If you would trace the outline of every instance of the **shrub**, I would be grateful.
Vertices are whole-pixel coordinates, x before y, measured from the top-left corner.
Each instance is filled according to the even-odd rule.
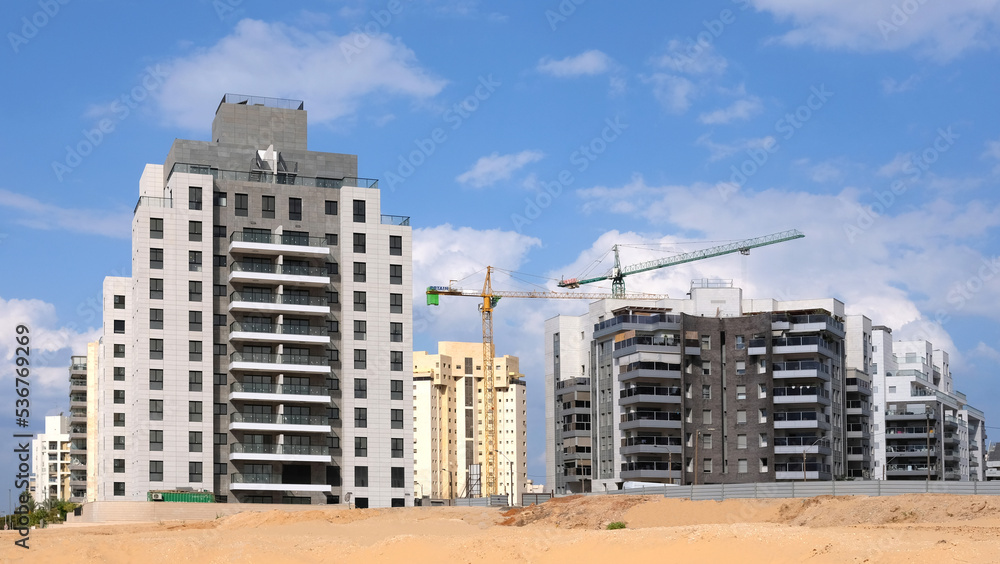
[[[617,522],[612,522],[608,524],[606,528],[609,530],[625,529],[626,528],[626,524],[625,523],[620,521],[615,521]]]

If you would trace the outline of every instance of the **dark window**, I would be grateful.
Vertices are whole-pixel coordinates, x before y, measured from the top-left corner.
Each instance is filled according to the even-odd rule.
[[[203,480],[202,474],[203,462],[195,462],[191,461],[193,462],[189,462],[189,482],[194,483],[201,483]]]
[[[189,401],[189,422],[202,422],[202,402],[198,401]]]
[[[396,429],[403,429],[403,409],[391,409],[391,428]]]
[[[114,354],[113,352],[115,358],[125,358],[125,344],[115,344],[114,347]]]
[[[362,312],[366,311],[366,292],[362,291],[354,291],[354,311],[358,311]]]
[[[402,236],[397,236],[389,235],[389,254],[392,256],[402,256]]]
[[[339,274],[339,268],[338,263],[334,262],[326,262],[326,271],[327,275],[331,276]]]
[[[189,361],[202,361],[202,341],[189,341]]]
[[[150,239],[163,239],[163,218],[150,218]]]
[[[125,450],[125,436],[113,436],[113,446],[114,450]]]
[[[403,458],[403,438],[391,438],[391,458]]]
[[[366,361],[367,351],[364,349],[354,349],[354,369],[366,369],[367,365]]]
[[[248,216],[248,194],[235,193],[235,216]]]
[[[189,271],[198,272],[202,270],[202,251],[189,251]]]
[[[327,233],[326,235],[326,239],[327,245],[331,246],[335,246],[338,245],[338,236],[337,234]]]
[[[113,404],[125,404],[125,390],[113,390]]]
[[[218,267],[225,268],[227,265],[227,257],[224,255],[213,255],[213,266]]]
[[[364,200],[353,200],[353,221],[360,223],[365,223],[366,219],[366,205]]]
[[[218,207],[227,207],[227,192],[213,192],[214,201],[214,205]]]
[[[189,221],[189,241],[196,242],[202,241],[202,222],[198,221]]]
[[[119,381],[125,381],[125,367],[114,367],[114,380]]]
[[[151,460],[149,463],[149,481],[163,482],[163,461],[157,461]]]
[[[216,356],[226,356],[228,353],[227,345],[224,342],[219,344],[213,344],[213,354]]]
[[[214,463],[214,475],[223,475],[227,474],[227,463]]]
[[[335,304],[339,303],[339,292],[335,291],[329,291],[325,293],[329,304]]]
[[[113,300],[113,304],[114,309],[125,309],[125,295],[114,295]]]
[[[213,295],[217,297],[225,297],[226,295],[227,285],[222,285],[214,284],[213,287]]]
[[[163,309],[150,309],[150,324],[149,322],[150,329],[163,329]]]
[[[368,466],[355,466],[354,471],[355,483],[355,487],[368,487]]]
[[[155,360],[159,360],[163,359],[163,339],[149,339],[149,358]]]
[[[391,488],[404,488],[404,467],[391,467]]]
[[[213,407],[213,411],[214,415],[226,415],[228,412],[228,403],[214,403]]]
[[[125,427],[125,413],[113,413],[113,426],[118,427]]]
[[[390,380],[390,391],[392,400],[403,400],[403,380]]]
[[[149,451],[163,451],[163,430],[149,430],[149,438],[150,444]]]
[[[227,317],[225,314],[213,314],[213,325],[219,327],[223,327],[226,325]]]
[[[202,331],[202,311],[189,311],[189,331]]]
[[[214,433],[214,445],[223,445],[227,444],[227,433]]]
[[[302,220],[302,200],[299,198],[289,198],[289,220]]]
[[[403,313],[403,303],[402,294],[390,293],[390,313]]]
[[[202,301],[202,282],[198,281],[189,281],[189,301],[196,302]]]
[[[362,283],[366,282],[366,263],[362,262],[354,262],[354,282],[358,282]]]
[[[189,187],[189,210],[202,210],[202,189],[199,187]]]
[[[262,218],[275,218],[275,196],[262,195]]]
[[[149,369],[149,390],[163,390],[163,369]]]
[[[125,496],[125,482],[114,482],[114,496]]]
[[[325,201],[325,215],[337,215],[337,207],[338,201]]]
[[[367,457],[367,437],[355,437],[355,450],[354,457]]]
[[[220,225],[213,225],[213,238],[227,238],[227,231],[226,226]]]
[[[367,379],[363,378],[354,378],[354,397],[357,399],[367,399]]]
[[[150,299],[163,299],[163,279],[150,279]]]
[[[159,248],[150,248],[150,269],[163,269],[163,258],[164,256],[163,249]]]
[[[329,333],[339,333],[339,320],[327,320],[327,329]]]
[[[402,351],[390,351],[390,371],[403,371],[403,355]]]
[[[193,431],[189,431],[189,452],[202,452],[202,432]]]
[[[402,284],[402,265],[390,265],[390,270],[389,283],[398,285]]]
[[[114,320],[113,325],[114,329],[114,333],[118,333],[123,334],[125,333],[125,320]]]
[[[227,373],[214,373],[213,378],[213,385],[227,385]]]
[[[125,473],[125,459],[114,459],[113,463],[114,467],[114,473]]]
[[[390,342],[403,342],[403,324],[400,322],[390,322]]]
[[[366,321],[362,320],[354,320],[354,340],[366,340]]]
[[[405,498],[391,498],[390,503],[390,507],[405,507]]]
[[[366,253],[366,234],[362,233],[353,233],[353,252],[358,253]]]
[[[354,426],[357,428],[367,428],[367,409],[363,408],[356,407],[354,410]]]
[[[189,371],[189,391],[194,392],[202,391],[203,377],[203,373],[200,371]]]
[[[155,399],[150,399],[149,402],[149,419],[152,421],[159,421],[163,420],[163,410],[164,404],[163,400]],[[162,388],[162,382],[161,384],[161,390]]]

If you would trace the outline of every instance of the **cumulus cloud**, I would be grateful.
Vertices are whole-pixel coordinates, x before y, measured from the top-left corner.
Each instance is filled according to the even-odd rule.
[[[745,121],[759,114],[763,110],[763,105],[758,97],[754,96],[736,101],[728,107],[719,109],[711,112],[701,114],[698,121],[709,125],[726,124],[736,121]]]
[[[459,183],[478,188],[489,186],[499,181],[509,179],[513,173],[531,163],[541,160],[545,155],[539,151],[526,150],[518,153],[501,155],[496,151],[490,155],[479,158],[470,169],[459,175],[456,179]]]
[[[694,100],[711,91],[717,91],[723,94],[742,97],[730,107],[701,115],[703,123],[726,123],[739,119],[747,119],[760,111],[760,102],[756,97],[747,96],[743,84],[736,88],[726,88],[720,81],[728,67],[727,59],[716,54],[712,45],[691,45],[675,39],[670,41],[664,51],[651,58],[650,63],[654,68],[653,72],[639,76],[641,81],[651,86],[654,98],[670,113],[683,114],[690,108]]]
[[[65,208],[43,202],[34,198],[6,190],[0,188],[0,206],[15,210],[18,214],[11,223],[35,229],[50,230],[63,230],[76,233],[105,236],[122,239],[130,238],[132,215],[129,211],[116,211]]]
[[[600,50],[588,50],[578,55],[556,60],[546,57],[540,60],[536,68],[539,72],[560,78],[603,74],[611,69],[613,62],[611,58]]]
[[[731,143],[719,143],[712,140],[710,134],[704,134],[695,141],[697,145],[707,148],[710,152],[709,162],[712,162],[724,159],[739,152],[752,149],[762,149],[767,150],[776,143],[776,139],[772,136],[767,136],[759,138],[740,139]]]
[[[210,124],[214,110],[225,92],[306,100],[311,122],[331,122],[356,112],[364,101],[376,95],[421,100],[437,95],[446,83],[419,65],[416,55],[400,41],[386,34],[368,35],[362,32],[353,32],[343,36],[322,32],[308,32],[282,23],[245,19],[237,24],[234,32],[211,46],[163,64],[167,78],[162,86],[153,93],[161,113],[170,125],[193,129],[204,129]]]

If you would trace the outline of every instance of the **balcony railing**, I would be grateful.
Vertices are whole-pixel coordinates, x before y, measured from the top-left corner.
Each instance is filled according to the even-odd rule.
[[[926,434],[929,428],[924,426],[920,426],[918,427],[887,427],[885,431],[886,437],[887,439],[891,438],[890,435],[903,434]]]
[[[575,378],[564,380],[558,381],[555,388],[560,389],[567,387],[584,386],[590,386],[590,378],[578,377],[580,378]]]
[[[87,369],[87,364],[85,363],[75,363],[70,365],[70,370],[77,371],[82,371]]]
[[[286,233],[279,234],[243,232],[236,231],[231,234],[230,241],[239,242],[273,244],[302,246],[319,247],[325,247],[329,245],[325,237],[312,237]]]
[[[639,345],[650,346],[675,347],[679,347],[681,343],[679,336],[675,338],[664,338],[663,336],[643,335],[636,336],[613,343],[615,351]]]
[[[230,445],[230,453],[290,455],[302,455],[325,456],[329,455],[329,447],[322,445],[301,445],[279,444],[235,443],[234,443]]]
[[[790,322],[793,324],[804,324],[825,323],[833,326],[843,331],[843,323],[828,315],[822,314],[800,315],[777,314],[772,316],[772,322]]]
[[[774,413],[774,422],[785,421],[815,421],[820,419],[820,414],[814,411],[807,411],[803,412],[778,412]],[[823,415],[824,418],[829,422],[829,416]]]
[[[263,333],[293,335],[322,336],[328,336],[329,330],[325,327],[308,326],[283,324],[234,322],[230,326],[230,332],[240,332]]]
[[[280,484],[282,483],[280,474],[248,473],[232,473],[230,483],[270,484]]]
[[[649,471],[661,471],[666,472],[671,470],[670,466],[673,465],[673,471],[680,471],[682,468],[682,464],[679,460],[672,463],[666,461],[640,461],[636,462],[625,462],[621,464],[621,472]]]
[[[921,465],[917,464],[886,464],[886,471],[891,472],[895,471],[918,472],[928,473],[928,468],[932,475],[936,474],[940,471],[940,466],[932,465],[929,467],[925,464]]]
[[[175,163],[168,175],[168,179],[174,173],[210,174],[217,180],[286,184],[293,185],[338,189],[344,186],[366,188],[378,188],[378,180],[365,178],[353,177],[335,178],[307,177],[293,173],[278,171],[278,173],[255,171],[243,171],[223,170],[203,165],[180,163]]]
[[[621,447],[640,446],[682,446],[681,437],[644,436],[630,437],[621,439]]]
[[[324,277],[329,276],[325,267],[315,267],[291,265],[248,262],[241,262],[235,261],[230,265],[232,272],[245,272],[274,274]]]
[[[800,437],[774,437],[773,442],[774,446],[812,446],[817,445],[826,447],[829,446],[829,441],[825,437],[811,436],[802,436]]]
[[[871,389],[871,384],[867,381],[862,379],[856,378],[845,378],[845,385],[850,386],[857,386],[862,389]]]
[[[324,355],[275,354],[234,352],[230,356],[231,362],[249,362],[258,363],[281,364],[320,366],[328,365],[330,359]]]
[[[677,387],[638,386],[620,390],[620,398],[625,398],[640,395],[671,396],[680,396],[682,393],[681,388]]]
[[[71,379],[69,384],[73,387],[79,387],[86,386],[87,384],[86,380],[84,379]]]
[[[141,196],[138,201],[134,209],[133,214],[137,211],[138,207],[172,208],[172,199],[168,198]]]
[[[620,366],[619,374],[625,374],[632,371],[641,370],[672,372],[679,372],[681,369],[681,365],[662,362],[646,361],[639,361],[626,364]]]
[[[323,307],[328,305],[328,301],[326,297],[321,297],[290,295],[271,293],[262,293],[232,292],[230,296],[230,301],[235,302],[240,301],[244,302],[261,303],[292,305],[299,305]]]
[[[824,464],[816,462],[806,462],[803,470],[803,462],[789,462],[785,463],[776,463],[774,466],[776,472],[812,472],[831,473],[831,466],[828,464]]]
[[[815,361],[789,361],[785,362],[778,362],[772,363],[772,371],[782,371],[817,370],[828,374],[829,370],[825,364]]]
[[[636,411],[621,415],[621,422],[640,421],[648,420],[653,421],[681,421],[682,417],[680,412],[667,412],[645,411]]]
[[[851,400],[844,403],[848,409],[870,409],[870,403],[868,402],[857,400]]]
[[[410,216],[401,216],[381,214],[381,224],[385,225],[406,226],[410,225]]]
[[[886,445],[885,449],[886,453],[927,453],[929,450],[933,455],[937,450],[933,448],[928,449],[927,445]]]
[[[295,385],[289,384],[263,383],[253,383],[235,382],[230,385],[231,392],[275,394],[303,395],[316,396],[324,396],[329,394],[329,388],[324,386]]]
[[[325,416],[299,415],[266,414],[250,413],[241,413],[237,412],[230,415],[230,421],[234,423],[280,424],[295,425],[329,425],[329,418]]]
[[[772,347],[784,347],[817,345],[832,351],[837,351],[835,344],[816,336],[805,336],[801,337],[792,337],[776,338],[772,339]]]
[[[775,397],[800,396],[817,396],[827,398],[829,398],[829,392],[825,389],[814,386],[794,386],[790,387],[779,387],[773,389],[773,394]]]
[[[623,315],[595,324],[594,328],[594,332],[602,331],[620,324],[656,324],[663,323],[680,324],[681,318],[679,315],[662,313],[651,315]]]

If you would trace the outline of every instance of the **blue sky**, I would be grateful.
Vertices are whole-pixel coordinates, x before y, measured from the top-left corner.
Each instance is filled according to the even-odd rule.
[[[797,227],[807,238],[756,251],[748,258],[724,257],[628,279],[629,290],[684,295],[692,277],[735,278],[747,297],[806,298],[833,296],[904,338],[924,335],[951,353],[956,383],[995,422],[1000,415],[1000,387],[993,378],[1000,356],[999,140],[996,77],[1000,0],[814,0],[720,0],[696,3],[560,1],[498,3],[432,0],[273,3],[227,0],[157,3],[45,0],[7,7],[0,57],[10,79],[3,92],[5,173],[0,181],[0,327],[0,356],[11,359],[14,324],[27,320],[35,330],[34,432],[42,428],[42,414],[67,410],[67,357],[97,335],[102,277],[129,273],[130,221],[143,164],[163,162],[173,138],[208,139],[214,109],[225,92],[303,99],[310,116],[309,149],[359,154],[359,175],[381,179],[384,213],[412,216],[414,235],[415,349],[428,351],[439,340],[477,340],[481,334],[474,300],[447,298],[433,311],[424,306],[421,288],[455,279],[476,288],[487,264],[539,277],[519,277],[551,288],[552,279],[605,269],[593,264],[618,242],[628,263]],[[497,353],[519,355],[529,383],[529,475],[544,480],[542,321],[558,313],[582,313],[585,302],[504,300],[497,312]],[[8,450],[11,422],[0,419],[0,447]],[[525,282],[500,277],[497,288],[527,289]]]

